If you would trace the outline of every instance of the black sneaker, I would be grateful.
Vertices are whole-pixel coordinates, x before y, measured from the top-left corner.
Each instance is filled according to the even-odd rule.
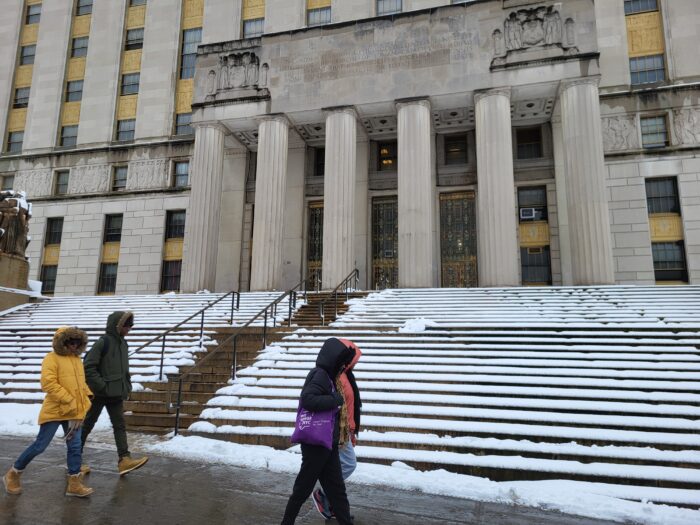
[[[320,489],[316,489],[312,494],[312,498],[315,506],[318,512],[327,520],[333,519],[333,515],[329,508],[328,509],[324,503],[325,498]]]

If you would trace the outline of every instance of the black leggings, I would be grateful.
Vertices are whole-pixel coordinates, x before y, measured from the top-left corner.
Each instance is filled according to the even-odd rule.
[[[300,471],[295,481],[292,494],[289,499],[281,525],[293,525],[301,507],[311,494],[318,479],[335,513],[339,525],[352,525],[349,509],[349,504],[343,479],[337,443],[331,451],[321,446],[301,444],[302,462]]]

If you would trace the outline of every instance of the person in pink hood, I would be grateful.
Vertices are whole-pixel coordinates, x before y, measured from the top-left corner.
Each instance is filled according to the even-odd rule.
[[[346,347],[354,351],[354,357],[346,368],[340,373],[336,382],[337,391],[341,393],[344,399],[340,414],[340,425],[339,454],[343,480],[347,479],[354,471],[357,465],[356,455],[354,451],[360,426],[361,401],[359,391],[354,376],[353,369],[361,357],[361,350],[352,342],[346,339],[339,339]],[[321,515],[326,519],[332,519],[334,515],[328,499],[323,490],[319,488],[314,491],[312,495],[315,506]]]

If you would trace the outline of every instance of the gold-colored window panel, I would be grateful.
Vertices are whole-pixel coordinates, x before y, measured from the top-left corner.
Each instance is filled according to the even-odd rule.
[[[120,96],[118,101],[117,120],[131,119],[136,118],[137,110],[137,103],[138,95],[129,95],[125,96]]]
[[[183,254],[183,239],[179,238],[174,239],[170,239],[165,242],[163,260],[166,261],[182,260]]]
[[[663,31],[663,24],[660,12],[655,12],[643,13],[626,17],[628,48],[629,57],[633,57],[662,54],[665,50],[664,36]]]
[[[74,17],[73,20],[72,33],[72,37],[78,37],[89,36],[91,23],[91,15],[84,15],[82,16]]]
[[[26,25],[22,28],[20,41],[21,45],[27,45],[36,43],[38,40],[38,31],[39,23],[32,24]]]
[[[17,68],[16,72],[15,83],[15,87],[29,87],[31,84],[33,72],[33,65],[22,65]]]
[[[139,72],[140,70],[142,54],[142,49],[138,49],[134,50],[125,51],[122,56],[121,72],[126,73]]]
[[[191,112],[191,106],[193,95],[193,79],[185,79],[177,81],[176,92],[176,113],[187,113]]]
[[[60,244],[52,244],[44,247],[43,263],[41,264],[49,266],[58,265],[60,253]]]
[[[104,263],[118,263],[119,259],[120,247],[120,242],[108,242],[103,244],[101,262]]]
[[[550,236],[548,223],[545,221],[535,221],[535,222],[520,223],[520,247],[538,247],[545,246],[550,244]]]
[[[67,75],[67,81],[79,80],[83,79],[85,75],[85,71],[86,57],[77,57],[75,58],[70,58],[68,62]]]
[[[141,5],[128,8],[127,17],[126,28],[129,29],[144,27],[145,25],[146,5]]]
[[[189,29],[202,27],[203,23],[204,0],[183,0],[183,12],[182,29]]]
[[[306,5],[307,3],[307,8],[308,10],[328,7],[331,7],[332,1],[333,0],[307,0]]]
[[[26,3],[28,5],[32,5],[41,3],[45,0],[27,0]]]
[[[672,242],[682,240],[684,238],[682,217],[677,214],[655,214],[649,216],[651,242]]]
[[[265,0],[243,0],[242,11],[242,19],[247,20],[263,18],[265,17]]]
[[[62,113],[62,119],[61,121],[63,126],[70,125],[78,125],[80,120],[81,102],[77,101],[75,102],[68,102],[64,103]]]
[[[27,108],[20,108],[18,109],[13,109],[10,111],[7,126],[7,131],[11,132],[24,130],[26,122]]]

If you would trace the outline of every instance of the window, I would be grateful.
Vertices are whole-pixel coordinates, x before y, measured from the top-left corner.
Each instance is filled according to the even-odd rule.
[[[327,24],[331,22],[331,6],[324,7],[315,9],[309,9],[307,12],[307,26],[313,26]]]
[[[663,178],[653,178],[645,180],[648,214],[665,213],[681,214],[676,177],[665,177]]]
[[[186,211],[184,210],[171,210],[167,211],[166,220],[166,226],[165,239],[184,238],[185,229]]]
[[[640,118],[642,138],[642,144],[644,148],[654,148],[663,147],[668,145],[668,136],[665,116],[657,116],[653,117]]]
[[[53,294],[55,289],[56,276],[57,272],[57,265],[42,265],[40,278],[42,282],[42,286],[41,293],[48,295]]]
[[[128,119],[126,120],[119,120],[117,123],[117,140],[120,141],[133,140],[134,136],[135,128],[135,119]]]
[[[191,124],[191,113],[176,114],[176,124],[175,135],[190,135],[194,133],[194,131],[190,124]]]
[[[175,260],[173,261],[163,261],[161,280],[161,292],[179,291],[182,262],[181,260]]]
[[[652,252],[654,264],[655,277],[656,281],[677,281],[688,282],[688,276],[683,241],[671,242],[652,243]]]
[[[79,80],[77,81],[68,81],[66,87],[66,93],[65,102],[71,102],[80,101],[82,98],[83,80]]]
[[[664,55],[656,55],[632,58],[629,59],[630,63],[631,81],[632,85],[636,85],[643,84],[660,82],[665,79],[664,60]]]
[[[116,288],[116,284],[118,267],[118,263],[102,263],[100,266],[100,272],[98,286],[98,293],[110,294],[115,292]]]
[[[112,191],[125,191],[127,182],[128,167],[126,166],[119,166],[114,168],[112,186]]]
[[[130,4],[128,5],[133,6],[146,5],[147,1],[148,0],[130,0]]]
[[[143,45],[144,32],[144,28],[137,28],[135,29],[131,29],[127,31],[125,46],[125,50],[127,51],[131,50],[142,49]]]
[[[189,161],[182,161],[180,162],[175,162],[174,167],[174,176],[173,183],[174,187],[187,187],[189,184]]]
[[[193,78],[194,76],[197,47],[201,41],[201,28],[183,30],[183,39],[181,55],[180,79]]]
[[[450,165],[467,164],[467,138],[466,134],[457,134],[455,135],[446,135],[444,138],[445,165]]]
[[[524,187],[518,188],[518,198],[519,218],[520,222],[543,221],[548,219],[547,206],[546,187],[542,186],[538,187]]]
[[[122,75],[121,82],[121,95],[128,95],[137,94],[139,91],[140,73],[131,73]]]
[[[323,177],[325,174],[325,148],[314,148],[314,157],[313,176],[318,177]]]
[[[42,3],[38,3],[40,4],[35,4],[27,6],[27,9],[25,21],[26,25],[39,23],[40,19]]]
[[[256,18],[258,19],[244,20],[243,25],[243,38],[251,38],[261,36],[264,32],[264,18]]]
[[[63,126],[61,129],[60,146],[75,146],[77,142],[78,125],[71,125],[69,126]]]
[[[7,151],[13,153],[21,152],[22,148],[23,142],[24,131],[17,131],[15,132],[9,132],[8,136]]]
[[[392,141],[390,142],[382,142],[378,143],[378,165],[377,167],[378,171],[397,171],[397,141]]]
[[[7,175],[2,177],[2,183],[1,190],[5,191],[13,189],[14,181],[14,175]]]
[[[123,221],[123,214],[117,214],[113,215],[106,215],[105,222],[103,243],[115,242],[120,242],[121,238],[122,225]]]
[[[521,261],[522,283],[532,285],[536,284],[545,285],[550,285],[552,281],[551,278],[550,252],[549,246],[531,248],[521,247]]]
[[[624,6],[625,14],[628,15],[643,12],[650,11],[654,11],[658,9],[657,4],[657,0],[624,0]]]
[[[396,13],[400,13],[402,10],[402,0],[377,0],[377,16]]]
[[[20,65],[34,64],[35,55],[36,49],[36,44],[31,45],[23,46],[22,45],[20,55]]]
[[[84,15],[91,14],[92,8],[93,0],[78,0],[77,3],[76,15],[79,16]]]
[[[49,218],[47,221],[45,242],[45,246],[60,244],[61,243],[63,223],[63,217],[57,218]]]
[[[89,37],[85,36],[85,37],[72,38],[71,57],[75,58],[78,57],[86,57],[88,48]]]
[[[54,193],[57,195],[64,195],[68,193],[69,177],[69,170],[60,170],[55,173],[55,188]]]
[[[28,107],[29,96],[30,92],[30,87],[23,87],[15,89],[15,95],[13,103],[13,108],[24,108]]]
[[[526,159],[534,159],[542,157],[542,144],[541,127],[528,128],[516,128],[516,137],[517,151],[516,158],[521,160]]]

